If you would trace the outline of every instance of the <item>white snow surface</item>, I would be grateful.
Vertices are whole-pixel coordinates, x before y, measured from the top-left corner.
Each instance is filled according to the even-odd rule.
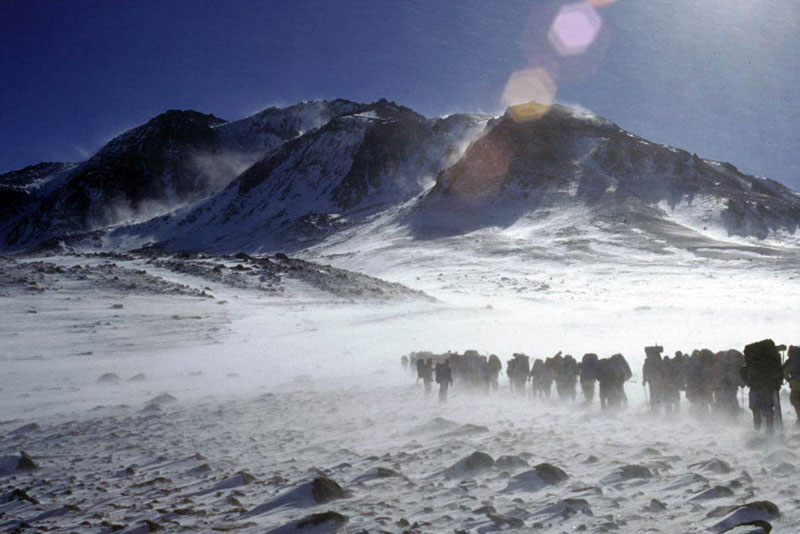
[[[788,399],[782,405],[787,428],[772,441],[752,431],[747,413],[733,421],[688,416],[666,419],[649,416],[639,379],[644,346],[657,342],[671,353],[677,350],[742,348],[746,343],[770,336],[780,343],[796,343],[797,325],[792,310],[800,295],[796,269],[755,253],[738,252],[726,259],[679,251],[658,258],[602,239],[595,246],[617,251],[627,261],[578,261],[574,246],[563,245],[553,225],[543,222],[537,230],[552,254],[543,260],[527,238],[530,225],[474,232],[463,254],[446,239],[405,247],[402,231],[386,226],[383,241],[328,243],[307,255],[427,292],[439,301],[378,304],[347,303],[298,284],[279,296],[229,287],[159,268],[139,258],[116,263],[210,294],[213,298],[65,282],[57,291],[0,286],[0,459],[27,452],[40,467],[35,471],[0,474],[0,531],[11,531],[23,523],[60,532],[106,533],[116,524],[126,532],[151,532],[150,520],[168,531],[204,532],[333,531],[334,521],[297,531],[303,517],[331,510],[350,518],[339,532],[490,532],[494,530],[564,532],[703,532],[738,517],[763,518],[762,511],[722,509],[767,499],[780,507],[780,518],[768,517],[777,532],[788,532],[800,522],[796,462],[800,433],[794,428]],[[509,359],[513,351],[544,358],[560,350],[575,355],[624,353],[636,375],[626,386],[630,405],[620,414],[601,413],[598,407],[512,396],[503,378],[499,392],[485,396],[454,388],[447,404],[440,405],[400,367],[400,356],[415,350],[464,350],[472,348]],[[323,504],[262,506],[290,493],[321,474],[338,482],[351,496]],[[516,455],[530,466],[493,468],[463,477],[439,475],[477,450],[496,458]],[[510,480],[542,463],[553,464],[570,476],[563,484],[543,485],[530,474],[516,478],[528,484],[518,492]],[[653,478],[623,479],[618,472],[625,465],[647,466]],[[715,486],[728,486],[733,495],[699,500],[691,499]],[[65,256],[45,258],[65,267],[101,261]],[[8,500],[15,487],[41,502]],[[96,383],[105,372],[119,375],[119,384]],[[396,471],[398,476],[375,476],[378,466]],[[578,212],[569,219],[584,231]],[[484,239],[491,248],[473,247]],[[128,381],[140,372],[145,380]]]

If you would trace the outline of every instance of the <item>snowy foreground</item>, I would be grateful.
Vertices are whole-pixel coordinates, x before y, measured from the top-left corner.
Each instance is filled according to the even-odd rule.
[[[491,532],[495,530],[565,532],[721,532],[741,522],[768,521],[777,532],[791,532],[800,522],[796,452],[800,440],[787,399],[782,403],[787,428],[773,441],[751,431],[749,413],[734,421],[688,417],[666,420],[648,415],[638,375],[627,386],[629,408],[620,414],[601,413],[598,407],[519,398],[504,388],[490,397],[453,389],[448,404],[440,405],[400,369],[400,356],[413,350],[476,350],[498,353],[505,362],[515,350],[541,358],[562,350],[571,354],[623,352],[636,372],[641,369],[642,346],[656,342],[674,350],[742,348],[745,343],[768,336],[782,343],[797,343],[791,310],[799,293],[786,270],[729,269],[711,264],[700,270],[654,265],[634,268],[589,264],[568,274],[544,268],[525,279],[466,268],[439,276],[420,270],[377,274],[435,297],[437,302],[403,293],[392,301],[358,301],[285,276],[273,292],[198,271],[135,257],[115,259],[65,256],[4,262],[0,306],[0,531],[114,532],[333,532]],[[32,276],[34,260],[61,267],[38,267],[51,273]],[[39,467],[25,471],[30,459]]]

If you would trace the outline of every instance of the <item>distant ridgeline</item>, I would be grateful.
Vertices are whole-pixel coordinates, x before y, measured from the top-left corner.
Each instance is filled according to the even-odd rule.
[[[338,100],[306,102],[285,108],[271,108],[232,123],[204,113],[171,110],[115,138],[86,161],[78,163],[44,163],[0,175],[0,251],[9,252],[66,247],[124,249],[153,246],[171,250],[268,252],[300,250],[354,227],[384,216],[417,240],[461,235],[480,228],[510,226],[519,220],[577,206],[589,211],[602,231],[623,233],[635,230],[668,242],[686,231],[788,242],[800,223],[800,196],[777,182],[743,174],[730,164],[706,160],[685,151],[651,143],[591,114],[556,105],[548,108],[532,104],[510,108],[501,118],[465,113],[430,119],[385,99],[368,104]]]

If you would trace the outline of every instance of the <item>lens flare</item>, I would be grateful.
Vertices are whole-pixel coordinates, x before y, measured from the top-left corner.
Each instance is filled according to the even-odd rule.
[[[594,7],[587,2],[581,2],[567,5],[561,8],[555,18],[548,33],[548,38],[551,44],[560,55],[567,56],[581,54],[587,51],[597,37],[602,26],[602,19]]]
[[[557,83],[546,69],[539,67],[535,67],[514,72],[507,83],[503,93],[502,101],[505,106],[513,106],[530,102],[534,102],[548,107],[553,104],[557,91]]]
[[[612,4],[616,1],[614,0],[587,0],[590,5],[594,7],[602,7],[607,6]]]

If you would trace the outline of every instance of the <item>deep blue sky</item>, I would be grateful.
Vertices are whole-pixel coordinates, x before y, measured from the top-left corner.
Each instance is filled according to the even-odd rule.
[[[501,112],[503,88],[514,71],[539,64],[549,67],[557,81],[557,100],[585,107],[646,138],[684,148],[703,156],[730,161],[744,170],[774,178],[800,190],[800,3],[795,0],[623,0],[598,9],[604,27],[586,54],[564,60],[553,54],[545,35],[559,4],[575,3],[528,0],[485,1],[389,0],[342,1],[148,0],[0,0],[0,173],[44,160],[81,161],[115,135],[169,108],[194,109],[237,120],[269,105],[284,105],[307,99],[340,97],[368,102],[385,96],[429,116],[459,111]]]

